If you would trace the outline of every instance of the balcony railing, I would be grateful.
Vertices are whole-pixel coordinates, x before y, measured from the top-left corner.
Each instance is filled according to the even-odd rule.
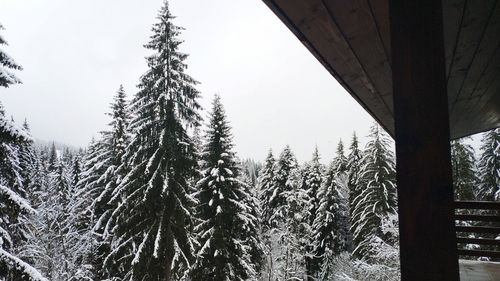
[[[495,238],[500,237],[500,209],[500,202],[482,201],[457,201],[455,204],[455,221],[465,222],[469,225],[460,224],[456,225],[457,243],[463,247],[458,247],[458,255],[465,256],[486,257],[500,259],[500,240]],[[489,245],[488,250],[467,249],[464,245]]]

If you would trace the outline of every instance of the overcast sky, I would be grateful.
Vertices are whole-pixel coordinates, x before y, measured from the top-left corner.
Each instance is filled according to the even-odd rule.
[[[367,135],[372,119],[336,81],[271,11],[259,0],[170,0],[170,7],[176,18],[175,23],[185,28],[181,50],[189,54],[188,73],[200,82],[199,88],[203,96],[202,105],[208,109],[214,93],[220,94],[233,129],[236,150],[240,156],[263,160],[269,148],[278,153],[286,144],[290,144],[300,161],[308,160],[317,143],[325,163],[333,157],[336,144],[341,137],[347,143],[355,129],[361,137]],[[163,0],[0,0],[0,21],[6,29],[1,32],[10,45],[5,49],[25,70],[17,74],[24,83],[1,91],[0,99],[9,113],[18,121],[28,118],[34,137],[45,140],[53,140],[77,146],[85,146],[108,121],[105,113],[119,85],[123,84],[129,97],[135,92],[139,77],[146,71],[145,57],[149,52],[142,47],[151,34],[150,30]]]

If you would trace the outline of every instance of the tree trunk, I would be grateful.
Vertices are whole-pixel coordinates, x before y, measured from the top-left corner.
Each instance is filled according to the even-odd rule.
[[[171,276],[172,272],[171,271],[173,259],[173,255],[168,254],[165,260],[164,277],[164,281],[169,281],[171,280]]]

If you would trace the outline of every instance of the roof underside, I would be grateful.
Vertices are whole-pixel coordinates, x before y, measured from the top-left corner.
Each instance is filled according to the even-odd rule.
[[[263,0],[338,81],[390,134],[394,136],[394,116],[393,112],[390,33],[388,0]],[[443,0],[444,36],[450,120],[450,132],[453,139],[473,134],[500,126],[500,0],[467,1],[463,0]]]

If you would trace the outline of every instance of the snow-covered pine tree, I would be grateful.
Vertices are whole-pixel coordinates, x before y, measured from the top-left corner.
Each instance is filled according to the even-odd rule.
[[[26,197],[25,181],[22,177],[20,166],[20,148],[32,138],[23,130],[19,128],[5,117],[5,112],[0,102],[0,221],[0,279],[8,281],[38,281],[45,280],[38,271],[24,261],[20,259],[16,253],[21,242],[27,239],[26,221],[28,215],[35,213]],[[0,87],[9,87],[10,85],[20,83],[20,80],[9,70],[21,70],[21,67],[15,63],[13,59],[0,48]],[[8,44],[0,33],[0,46]],[[0,31],[4,29],[0,23]]]
[[[275,191],[274,184],[274,174],[275,162],[274,156],[271,149],[268,153],[263,168],[258,180],[259,188],[258,186],[259,194],[259,198],[261,203],[262,215],[262,222],[265,229],[270,227],[270,219],[273,213],[273,207],[271,203],[271,200]]]
[[[22,67],[15,62],[10,56],[1,49],[0,50],[0,87],[8,87],[11,85],[21,83],[21,82],[10,70],[22,70]],[[7,45],[7,42],[0,33],[0,46]],[[0,22],[0,32],[4,29]]]
[[[260,259],[262,255],[263,248],[260,242],[258,230],[259,224],[256,207],[253,203],[253,196],[249,191],[249,186],[238,179],[241,171],[234,152],[231,133],[220,98],[216,96],[214,100],[202,153],[202,177],[197,186],[198,191],[197,196],[198,202],[197,217],[200,221],[195,228],[201,248],[197,252],[197,260],[192,273],[194,280],[256,280],[259,271]]]
[[[313,242],[316,258],[315,277],[319,280],[329,280],[334,278],[332,268],[337,257],[350,250],[350,244],[348,231],[349,223],[348,224],[349,216],[347,209],[348,183],[348,176],[344,173],[335,173],[335,161],[333,161],[325,177],[325,182],[318,194],[322,199],[318,211],[317,219],[313,222],[313,238],[315,238]]]
[[[481,156],[478,164],[479,176],[479,189],[478,196],[481,200],[492,201],[496,200],[500,202],[500,128],[496,128],[483,134],[481,148]]]
[[[262,237],[265,245],[265,271],[264,273],[266,280],[273,280],[274,265],[273,248],[271,239],[271,230],[270,217],[272,216],[273,210],[270,203],[272,197],[275,189],[273,188],[274,178],[275,159],[271,149],[270,148],[257,182],[258,186],[257,191],[259,195],[260,208],[262,213],[261,218]]]
[[[338,246],[333,252],[337,255],[344,251],[352,251],[353,244],[350,229],[351,225],[350,218],[350,208],[349,204],[350,200],[350,191],[347,184],[343,184],[346,176],[348,181],[348,160],[344,152],[344,146],[342,140],[339,140],[337,147],[336,156],[334,159],[336,184],[335,186],[338,190],[339,197],[338,206],[336,209],[336,217],[338,218],[339,228],[337,236],[339,237]]]
[[[110,254],[110,242],[112,233],[104,231],[109,217],[115,206],[109,204],[110,197],[123,175],[117,170],[122,164],[122,158],[130,138],[128,130],[130,115],[124,89],[120,86],[110,106],[111,112],[106,114],[111,117],[108,130],[101,132],[98,140],[93,139],[87,149],[82,162],[83,166],[79,182],[76,187],[75,217],[76,227],[81,234],[81,240],[79,244],[85,244],[86,248],[80,248],[79,252],[81,263],[79,274],[87,276],[91,274],[94,278],[99,280],[114,277],[119,278],[123,277],[124,268],[129,267],[131,262],[104,264],[104,258]]]
[[[326,172],[323,183],[318,191],[319,205],[315,219],[312,224],[313,250],[315,257],[313,271],[315,277],[324,276],[330,277],[328,272],[322,272],[324,268],[329,268],[328,262],[333,260],[333,257],[345,251],[348,251],[350,247],[349,228],[348,195],[346,168],[347,161],[345,157],[342,142],[340,141],[337,148],[337,154]]]
[[[310,201],[307,205],[309,216],[307,220],[310,229],[312,228],[319,206],[318,192],[321,187],[323,181],[324,167],[320,162],[320,154],[316,145],[311,161],[305,164],[302,170],[302,175],[301,179],[302,185],[302,189],[306,191],[310,200]],[[310,236],[307,248],[306,264],[307,270],[308,280],[312,280],[311,278],[317,270],[317,258],[314,257],[314,237]]]
[[[465,138],[451,141],[451,152],[452,170],[455,195],[455,199],[460,200],[474,200],[476,197],[476,185],[478,180],[476,174],[474,150],[470,144],[465,143]]]
[[[37,161],[35,153],[33,144],[33,140],[30,138],[19,144],[19,161],[20,175],[23,180],[23,185],[28,192],[31,192],[27,189],[31,184],[31,177],[30,175],[35,167]],[[29,125],[26,120],[23,123],[22,127],[24,131],[27,135],[31,136]]]
[[[273,182],[269,187],[271,196],[268,200],[268,206],[265,206],[266,209],[271,210],[271,214],[269,218],[267,218],[271,227],[276,227],[279,223],[284,222],[288,214],[288,209],[287,200],[285,192],[294,190],[294,184],[298,184],[291,180],[296,174],[299,167],[296,159],[288,144],[281,153],[275,164]]]
[[[75,155],[73,158],[70,173],[70,183],[73,188],[75,188],[80,180],[81,176],[81,167],[80,160],[81,162],[79,155]]]
[[[277,255],[278,275],[279,280],[302,280],[308,276],[306,258],[310,258],[309,251],[311,232],[309,221],[310,215],[308,208],[311,200],[308,195],[308,191],[301,187],[301,177],[299,167],[289,170],[286,184],[288,188],[284,189],[283,194],[286,199],[286,210],[282,211],[285,216],[283,223],[279,223],[277,228],[273,230],[277,235],[280,248]]]
[[[98,198],[104,188],[101,183],[103,176],[109,165],[109,161],[106,161],[106,144],[100,139],[98,140],[92,139],[86,150],[82,156],[80,178],[75,187],[72,206],[73,225],[75,230],[79,234],[76,238],[74,243],[76,247],[74,255],[77,256],[77,270],[78,276],[85,276],[94,278],[97,280],[105,280],[104,274],[100,276],[102,264],[95,261],[102,261],[103,254],[97,250],[97,240],[101,237],[93,230],[96,219],[96,209],[93,203],[96,198]]]
[[[337,174],[346,173],[347,169],[347,164],[348,162],[344,152],[344,146],[342,140],[339,140],[339,142],[337,146],[336,156],[334,159],[334,167]]]
[[[286,146],[275,163],[274,174],[270,187],[272,191],[268,193],[272,196],[268,199],[266,208],[270,211],[268,226],[271,245],[270,249],[272,260],[272,271],[269,275],[278,280],[293,280],[293,278],[303,279],[306,274],[305,260],[306,250],[309,228],[307,221],[309,217],[308,208],[309,198],[306,190],[301,188],[300,170],[296,159],[289,146]]]
[[[348,177],[349,197],[349,207],[351,223],[352,226],[352,221],[354,206],[354,199],[361,193],[361,189],[358,180],[359,180],[361,165],[362,156],[362,152],[359,148],[359,144],[358,139],[354,131],[349,149],[349,154],[347,158],[347,173]],[[350,235],[352,236],[352,231],[350,231]]]
[[[189,180],[193,176],[196,165],[195,150],[192,140],[186,131],[186,127],[198,125],[200,117],[197,111],[200,107],[197,101],[199,94],[195,87],[197,82],[185,73],[187,55],[179,51],[179,47],[182,42],[179,38],[181,29],[172,23],[173,18],[166,1],[158,16],[158,23],[154,24],[151,40],[145,47],[156,52],[147,58],[149,70],[142,76],[138,92],[133,99],[131,129],[134,134],[123,158],[125,162],[122,168],[129,171],[113,192],[110,204],[117,206],[112,213],[110,219],[113,223],[109,229],[113,229],[112,254],[129,245],[137,245],[125,280],[171,280],[172,271],[175,275],[177,266],[183,263],[188,264],[192,261],[193,250],[192,237],[190,231],[193,206],[195,202],[188,193],[190,189]],[[110,256],[108,260],[118,261],[128,258],[121,256]]]
[[[352,226],[354,237],[354,249],[353,254],[357,257],[370,260],[374,254],[375,240],[386,239],[382,227],[383,220],[392,214],[396,214],[397,202],[397,198],[395,182],[395,168],[393,152],[390,149],[390,145],[388,136],[379,125],[375,123],[370,130],[369,141],[366,146],[362,162],[362,167],[360,173],[360,182],[361,192],[354,200],[354,206],[352,222]]]
[[[58,153],[54,142],[52,142],[50,148],[48,155],[48,162],[49,166],[48,167],[51,172],[56,171],[57,169],[58,164],[59,160]]]
[[[36,176],[33,181],[33,186],[36,191],[33,197],[37,207],[36,224],[36,237],[31,242],[39,249],[35,264],[49,280],[58,281],[68,281],[74,270],[73,254],[71,250],[73,239],[71,215],[71,204],[72,191],[70,183],[70,179],[67,168],[63,162],[56,158],[55,163],[50,163],[46,160],[37,166],[38,171]],[[52,164],[55,170],[49,169]]]

